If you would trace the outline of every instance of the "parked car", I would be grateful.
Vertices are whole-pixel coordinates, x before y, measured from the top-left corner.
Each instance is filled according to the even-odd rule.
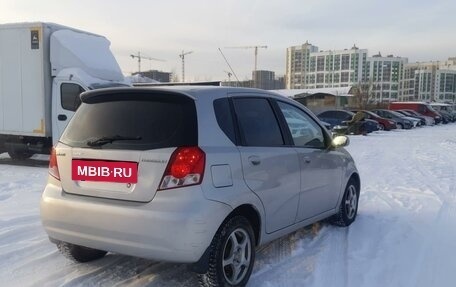
[[[442,122],[442,116],[434,109],[427,103],[423,102],[391,102],[389,105],[389,110],[393,110],[410,109],[415,111],[423,115],[433,117],[436,123],[437,124],[441,122]]]
[[[407,112],[402,110],[396,110],[394,111],[401,114],[404,116],[409,119],[413,122],[414,122],[414,127],[419,126],[427,125],[426,124],[426,122],[424,118],[422,117],[418,117]]]
[[[331,128],[334,128],[336,126],[345,126],[347,121],[349,121],[353,118],[354,114],[353,112],[344,110],[328,110],[318,114],[317,116],[320,120],[331,124]],[[368,119],[364,119],[362,128],[368,133],[379,130],[378,122]]]
[[[405,116],[390,110],[381,109],[372,110],[372,112],[384,118],[386,118],[395,121],[398,129],[410,129],[414,126],[412,121],[405,118]]]
[[[420,114],[414,110],[404,109],[405,110],[400,110],[408,113],[412,116],[414,116],[421,119],[424,119],[425,123],[425,125],[431,125],[429,126],[435,125],[435,119],[432,117],[427,116]]]
[[[441,114],[443,118],[443,123],[455,122],[456,120],[456,114],[452,112],[451,105],[443,103],[438,103],[434,102],[430,104],[432,108]]]
[[[361,110],[364,114],[365,118],[368,119],[374,120],[379,123],[380,130],[384,130],[388,131],[393,129],[397,129],[396,124],[393,120],[391,120],[381,117],[378,115],[370,111],[365,110]],[[352,112],[356,113],[358,111],[356,110],[352,110]]]
[[[80,263],[104,257],[106,251],[164,261],[191,263],[194,271],[199,273],[202,286],[243,286],[248,282],[254,264],[256,247],[317,221],[327,218],[335,225],[349,226],[356,219],[360,189],[360,178],[353,159],[343,147],[350,142],[346,136],[333,138],[310,111],[298,103],[271,92],[253,89],[193,86],[189,87],[125,88],[108,89],[86,92],[81,95],[82,103],[51,153],[49,168],[49,178],[41,199],[41,215],[42,223],[51,240],[64,255]]]

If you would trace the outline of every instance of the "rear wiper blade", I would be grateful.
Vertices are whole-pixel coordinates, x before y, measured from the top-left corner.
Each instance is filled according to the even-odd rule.
[[[143,138],[139,136],[133,137],[131,137],[116,135],[114,136],[106,136],[93,140],[88,141],[87,144],[89,146],[101,146],[109,143],[113,143],[114,141],[129,140],[140,140]]]

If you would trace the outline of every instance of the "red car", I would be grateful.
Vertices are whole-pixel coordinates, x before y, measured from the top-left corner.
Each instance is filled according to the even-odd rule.
[[[366,119],[369,119],[377,121],[379,124],[380,129],[383,130],[390,131],[388,130],[397,129],[396,124],[394,121],[381,117],[378,115],[370,111],[365,110],[361,110],[363,113]],[[355,109],[353,112],[357,112]]]

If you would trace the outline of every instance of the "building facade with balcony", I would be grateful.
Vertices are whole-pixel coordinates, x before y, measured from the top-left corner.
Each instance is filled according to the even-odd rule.
[[[369,58],[368,56],[366,73],[362,82],[371,84],[370,95],[370,101],[373,102],[397,101],[399,99],[401,78],[403,74],[404,66],[408,61],[408,59],[403,57],[394,57],[393,55],[389,55],[386,57],[382,57],[380,53]]]
[[[428,101],[449,102],[454,103],[456,99],[456,58],[450,58],[446,61],[424,62],[411,63],[404,65],[402,77],[400,85],[400,100]]]
[[[345,87],[353,85],[361,81],[366,76],[367,62],[367,49],[358,49],[355,45],[350,49],[341,50],[319,51],[317,46],[312,45],[307,42],[300,46],[295,46],[287,48],[286,66],[286,87],[289,89],[309,89],[320,88]]]

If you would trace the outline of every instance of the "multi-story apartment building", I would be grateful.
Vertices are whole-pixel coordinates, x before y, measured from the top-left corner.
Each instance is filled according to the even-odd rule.
[[[275,73],[272,71],[261,70],[257,70],[252,72],[252,78],[254,83],[254,87],[256,88],[268,90],[273,90],[275,87]]]
[[[361,86],[368,87],[369,102],[381,102],[403,100],[412,101],[439,101],[456,102],[456,57],[450,58],[446,61],[436,62],[408,63],[408,58],[391,56],[382,57],[380,53],[371,57],[367,57],[368,50],[364,49],[359,49],[355,46],[350,49],[341,50],[319,51],[318,47],[307,42],[302,45],[287,48],[285,85],[287,89],[303,89],[332,88],[352,86]]]
[[[283,89],[285,88],[284,80],[284,76],[276,77],[275,72],[271,71],[263,70],[252,71],[252,80],[247,80],[238,82],[236,81],[225,81],[221,83],[223,87],[224,86],[242,87],[257,88],[266,90]]]
[[[172,74],[173,73],[159,71],[157,70],[150,70],[148,71],[140,72],[139,74],[144,77],[145,77],[161,82],[171,82]],[[138,74],[137,72],[135,73],[132,74],[134,75]]]
[[[307,42],[300,46],[295,46],[287,48],[286,77],[286,87],[289,89],[309,89],[318,88],[345,87],[356,84],[362,80],[366,73],[367,49],[360,49],[355,46],[350,49],[341,50],[319,51],[317,46],[313,46]]]
[[[363,83],[367,83],[371,86],[370,93],[370,101],[376,102],[391,101],[397,101],[399,97],[400,82],[403,72],[404,65],[408,62],[408,58],[398,57],[394,57],[393,55],[389,55],[386,57],[382,57],[380,53],[371,57],[368,57],[367,64],[367,73],[363,79]]]
[[[314,46],[307,42],[300,46],[295,46],[287,48],[286,59],[286,68],[285,83],[287,89],[302,89],[306,88],[306,83],[305,81],[309,64],[310,53],[318,53],[318,47]]]
[[[456,98],[456,58],[449,58],[449,61],[422,62],[412,63],[404,65],[401,83],[400,84],[400,100],[434,101],[441,101],[454,102]]]
[[[435,94],[435,100],[438,101],[456,103],[456,70],[441,69],[437,71],[436,79]]]

